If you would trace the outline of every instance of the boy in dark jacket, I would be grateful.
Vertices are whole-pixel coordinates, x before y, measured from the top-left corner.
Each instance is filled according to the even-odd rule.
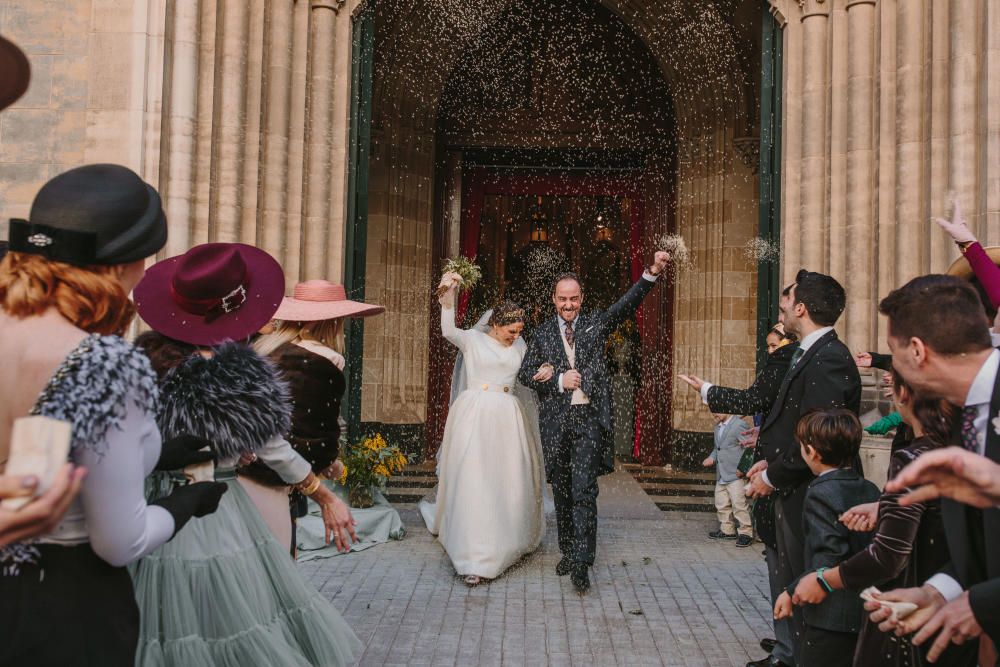
[[[799,422],[795,431],[803,459],[816,477],[808,486],[803,505],[804,550],[806,569],[799,577],[816,572],[816,579],[826,594],[818,603],[806,605],[802,611],[805,630],[796,664],[812,667],[851,666],[858,634],[862,623],[863,606],[857,591],[834,590],[824,581],[823,572],[866,548],[871,538],[871,533],[852,532],[838,520],[842,513],[855,505],[876,501],[881,493],[876,486],[859,475],[853,468],[862,440],[862,427],[856,415],[846,409],[829,409],[808,413]],[[796,579],[778,599],[774,611],[776,619],[791,616],[793,604],[802,604],[807,601],[795,598]]]

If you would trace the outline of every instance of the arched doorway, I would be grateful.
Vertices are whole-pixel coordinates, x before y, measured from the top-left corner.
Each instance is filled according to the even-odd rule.
[[[552,241],[571,263],[600,249],[622,258],[620,273],[596,282],[630,281],[633,256],[649,257],[660,233],[677,228],[694,250],[695,268],[646,304],[641,333],[643,363],[659,371],[635,391],[656,399],[638,408],[643,462],[664,462],[670,446],[667,438],[711,429],[704,408],[671,387],[672,358],[680,367],[736,384],[753,376],[756,267],[740,259],[741,247],[755,234],[757,207],[754,165],[733,147],[746,145],[756,132],[754,74],[760,7],[714,0],[623,7],[620,0],[434,0],[378,0],[364,25],[371,35],[371,144],[359,139],[359,156],[370,145],[366,189],[368,209],[355,223],[368,240],[355,250],[368,297],[388,306],[387,317],[365,324],[363,384],[355,397],[362,429],[379,429],[405,441],[411,453],[434,451],[452,355],[438,340],[436,303],[431,294],[443,257],[477,253],[483,240],[498,289],[517,282],[512,263],[528,245],[528,219],[536,208],[548,219]],[[628,222],[629,231],[596,229],[599,209]]]
[[[665,206],[666,215],[646,217],[646,198],[665,200],[673,198],[675,159],[673,105],[667,85],[647,48],[621,19],[600,4],[584,0],[547,0],[526,5],[512,2],[461,55],[445,83],[436,126],[436,153],[444,169],[435,232],[436,257],[462,255],[477,260],[485,279],[459,306],[463,326],[470,326],[501,297],[529,308],[528,338],[539,320],[552,314],[549,298],[552,278],[564,271],[574,271],[582,278],[587,308],[607,308],[639,275],[658,238],[672,228],[671,206]],[[669,437],[669,376],[670,290],[660,290],[613,335],[609,348],[616,418],[616,452],[620,458],[660,460]],[[432,313],[426,453],[433,455],[442,438],[454,352],[441,340],[438,323]],[[458,198],[460,214],[457,236],[446,203]]]

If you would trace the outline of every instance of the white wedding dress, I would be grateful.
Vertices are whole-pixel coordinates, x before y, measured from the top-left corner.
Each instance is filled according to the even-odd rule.
[[[438,458],[438,484],[435,497],[429,497],[420,502],[419,509],[430,532],[438,537],[459,575],[494,579],[522,557],[538,548],[544,533],[543,492],[544,483],[537,423],[532,423],[529,410],[516,395],[516,377],[525,353],[525,345],[506,346],[480,330],[461,330],[454,325],[454,309],[442,308],[441,326],[444,337],[458,347],[464,359],[466,389],[460,393],[451,405]]]

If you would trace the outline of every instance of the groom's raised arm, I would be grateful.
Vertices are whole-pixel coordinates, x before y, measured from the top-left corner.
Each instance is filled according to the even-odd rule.
[[[607,325],[613,328],[626,318],[634,314],[641,304],[643,300],[653,288],[669,261],[669,256],[666,252],[658,251],[655,255],[653,263],[617,302],[608,308],[604,313]]]

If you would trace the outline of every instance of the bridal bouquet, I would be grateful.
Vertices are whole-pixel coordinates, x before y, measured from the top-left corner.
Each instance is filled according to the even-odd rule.
[[[407,465],[407,459],[398,447],[389,445],[381,434],[365,437],[355,444],[347,446],[341,458],[344,465],[344,471],[339,482],[348,489],[349,503],[354,508],[369,508],[374,504],[373,489],[384,489],[389,478],[398,473]]]
[[[449,273],[455,273],[461,277],[461,282],[458,287],[458,291],[471,290],[480,279],[482,275],[481,269],[472,260],[460,255],[457,257],[448,259],[442,268],[442,275]],[[437,296],[441,296],[447,289],[439,286],[437,289]]]

